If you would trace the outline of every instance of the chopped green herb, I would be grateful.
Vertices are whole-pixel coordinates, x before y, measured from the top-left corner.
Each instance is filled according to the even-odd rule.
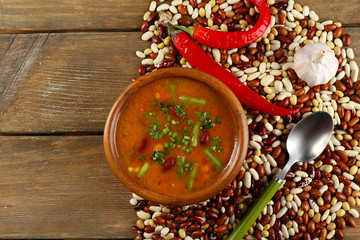
[[[193,164],[190,162],[185,162],[183,166],[184,166],[184,170],[187,172],[190,172],[193,168]]]
[[[189,125],[192,125],[193,124],[193,120],[191,119],[189,119],[188,122]]]
[[[176,146],[176,144],[174,143],[170,143],[170,147],[173,148],[177,147]]]
[[[157,99],[153,99],[153,106],[156,106],[157,102]]]
[[[191,147],[187,148],[186,148],[185,152],[188,153],[189,153],[193,150],[192,149]]]
[[[186,114],[184,110],[183,109],[183,105],[175,105],[174,107],[176,115],[180,117],[180,116],[184,116]]]
[[[217,145],[215,146],[211,146],[210,149],[211,151],[216,152],[220,152],[224,150],[223,148]]]
[[[220,124],[221,122],[221,118],[219,117],[217,117],[215,121],[216,124]]]
[[[164,135],[164,133],[163,132],[159,132],[159,125],[157,124],[153,124],[155,125],[151,125],[150,128],[150,136],[154,139],[161,139]]]
[[[219,141],[220,143],[221,139],[220,137],[215,137],[217,138],[212,138],[210,145],[211,145],[210,150],[214,152],[220,152],[224,150],[220,145],[219,147]]]
[[[173,101],[168,101],[166,105],[166,107],[170,107],[174,105]]]
[[[170,132],[169,128],[165,128],[162,130],[163,134],[166,134]]]
[[[182,141],[183,144],[188,145],[189,141],[183,138]]]
[[[201,125],[200,128],[203,132],[204,131],[213,127],[214,127],[214,125],[211,119],[205,119],[204,124]]]
[[[198,111],[196,111],[195,114],[197,117],[201,117],[202,116],[202,112]]]
[[[163,164],[164,162],[164,161],[163,157],[165,156],[165,152],[163,151],[154,151],[152,155],[151,154],[151,159],[158,164]]]
[[[204,112],[201,117],[200,120],[200,121],[204,121],[209,118],[210,118],[210,113],[208,112]]]

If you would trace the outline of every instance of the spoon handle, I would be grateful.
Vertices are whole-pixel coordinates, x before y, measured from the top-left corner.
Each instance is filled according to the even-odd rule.
[[[266,206],[280,187],[281,185],[279,182],[274,179],[273,179],[261,195],[259,199],[256,202],[251,208],[251,209],[247,211],[245,216],[241,219],[241,221],[230,235],[227,240],[238,240],[243,239],[244,236]]]

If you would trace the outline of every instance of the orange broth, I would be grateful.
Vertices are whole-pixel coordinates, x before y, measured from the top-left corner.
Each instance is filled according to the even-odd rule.
[[[184,78],[169,78],[165,80],[152,82],[137,91],[128,101],[125,105],[117,123],[116,142],[118,157],[117,161],[124,161],[131,177],[150,190],[163,194],[172,195],[194,191],[204,188],[208,185],[213,183],[226,166],[231,156],[234,144],[233,124],[229,109],[221,97],[210,87],[196,81]],[[206,144],[202,144],[201,139],[205,131],[199,130],[198,138],[194,137],[194,128],[198,122],[208,134],[209,140]],[[186,96],[207,101],[205,105],[181,101],[180,96]],[[205,154],[206,150],[216,157],[223,167],[219,167]],[[164,171],[164,164],[168,161],[175,161],[175,165]],[[205,112],[211,113],[207,120],[200,121],[201,117],[206,116]],[[155,139],[150,135],[151,131],[160,133]],[[182,109],[179,113],[170,110],[171,103],[173,108]],[[144,164],[148,166],[147,170],[139,176]],[[158,125],[157,131],[150,130],[154,125]],[[194,139],[198,142],[197,146],[192,146]],[[151,157],[160,156],[155,162]],[[219,136],[220,141],[213,140]],[[211,126],[208,130],[205,123]],[[182,162],[184,156],[187,163]],[[167,153],[162,158],[163,153]]]

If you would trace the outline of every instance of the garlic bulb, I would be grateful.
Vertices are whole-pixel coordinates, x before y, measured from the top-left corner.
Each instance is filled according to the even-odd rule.
[[[294,58],[294,69],[300,79],[304,80],[311,87],[321,84],[325,84],[332,78],[335,76],[339,65],[339,63],[333,52],[328,45],[321,43],[311,43],[306,45],[295,53]]]

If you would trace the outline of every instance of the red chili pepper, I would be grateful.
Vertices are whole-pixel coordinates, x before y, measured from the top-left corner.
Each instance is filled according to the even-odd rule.
[[[230,88],[242,104],[256,110],[273,115],[284,116],[293,114],[299,111],[301,109],[286,109],[271,103],[245,85],[235,76],[210,58],[205,51],[203,51],[201,47],[185,33],[180,31],[175,31],[172,27],[172,36],[174,44],[182,56],[193,66],[199,70],[207,73],[222,81],[226,86]]]
[[[210,29],[201,26],[193,28],[188,28],[180,26],[173,26],[184,31],[200,43],[214,48],[226,49],[239,48],[247,45],[254,42],[259,38],[260,38],[270,24],[271,16],[270,10],[266,0],[250,0],[256,7],[260,11],[260,16],[254,26],[250,30],[246,31],[225,32],[221,31],[214,31]]]

